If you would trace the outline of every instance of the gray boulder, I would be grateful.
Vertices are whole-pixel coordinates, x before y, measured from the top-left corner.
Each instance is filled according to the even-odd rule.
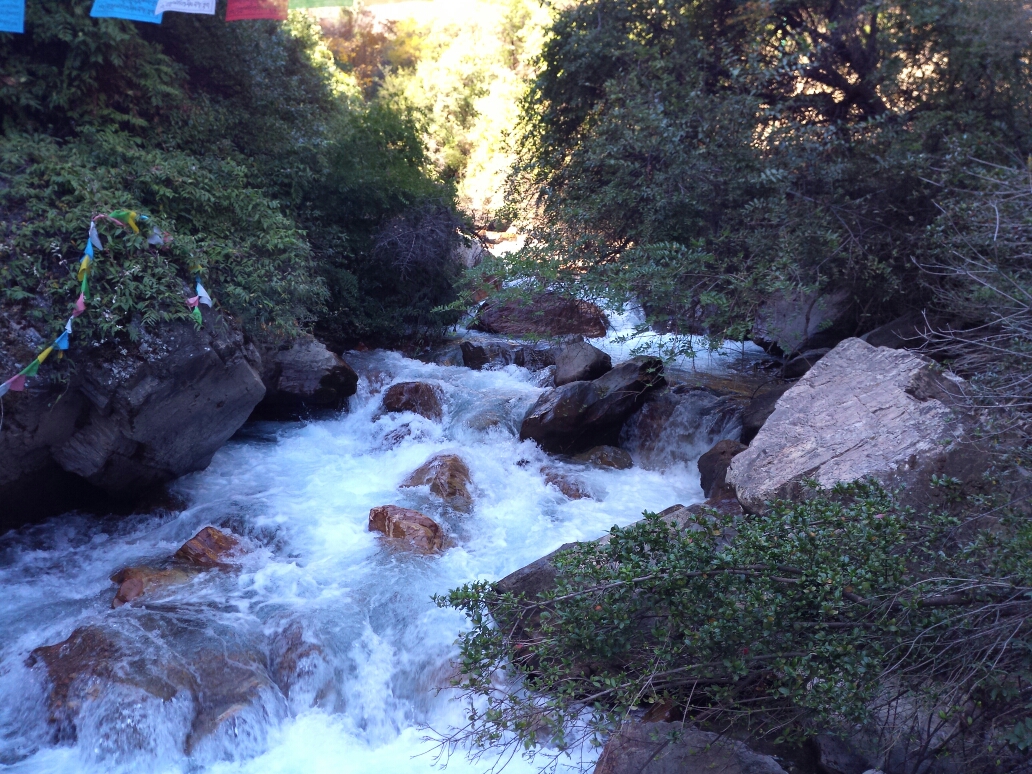
[[[312,409],[340,410],[345,407],[347,399],[357,391],[358,375],[346,362],[312,337],[303,337],[290,344],[264,354],[262,378],[266,389],[265,397],[255,410],[258,417],[273,419],[293,419]]]
[[[742,743],[680,723],[640,723],[630,722],[623,725],[607,742],[594,770],[594,774],[710,774],[715,771],[724,774],[786,774],[774,758],[754,752]]]
[[[775,294],[759,310],[752,326],[751,339],[765,349],[777,351],[787,356],[808,350],[832,346],[842,338],[842,328],[851,306],[849,293],[844,290],[830,293],[811,293]]]
[[[873,347],[858,339],[847,339],[830,352],[777,401],[776,408],[749,447],[732,461],[727,478],[747,512],[761,512],[766,501],[777,498],[796,499],[804,495],[802,480],[812,478],[825,487],[871,476],[889,488],[905,487],[905,502],[916,505],[925,502],[930,493],[927,485],[933,472],[968,480],[980,471],[979,455],[970,443],[965,443],[966,422],[953,404],[959,380],[940,374],[934,363],[912,352]]]
[[[600,445],[614,445],[624,423],[643,403],[648,392],[664,384],[662,360],[650,357],[636,357],[617,366],[603,376],[593,381],[580,381],[567,384],[543,394],[525,416],[520,431],[520,440],[533,439],[548,452],[574,453]]]
[[[64,481],[84,481],[110,493],[129,496],[207,466],[214,454],[244,423],[265,393],[258,353],[232,326],[208,324],[198,332],[192,324],[174,323],[145,334],[131,350],[112,347],[69,351],[77,367],[66,384],[49,380],[43,372],[22,392],[4,396],[5,419],[0,439],[0,496],[9,504],[21,500],[36,504],[37,478],[58,470],[70,475]],[[14,366],[9,357],[0,357],[6,373]]]
[[[612,369],[612,362],[609,355],[584,340],[578,342],[574,342],[563,348],[555,359],[556,370],[554,376],[554,382],[556,387],[577,381],[593,380],[600,377]]]

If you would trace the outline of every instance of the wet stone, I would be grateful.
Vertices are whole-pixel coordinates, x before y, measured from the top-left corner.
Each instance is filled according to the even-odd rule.
[[[208,526],[203,529],[181,547],[174,555],[173,559],[199,567],[221,568],[232,566],[230,559],[234,556],[239,545],[239,541],[231,535],[222,532],[214,527]]]
[[[370,509],[368,527],[369,531],[379,532],[390,538],[403,540],[418,550],[427,553],[438,551],[443,547],[444,533],[436,522],[421,512],[392,505],[385,505]]]
[[[440,454],[433,457],[411,474],[400,486],[404,488],[428,485],[431,492],[439,497],[454,510],[466,513],[472,511],[473,499],[469,491],[471,478],[468,466],[459,456],[451,454]]]
[[[574,457],[574,461],[591,464],[597,467],[623,470],[631,468],[633,464],[630,454],[624,450],[617,447],[604,445],[595,447]]]
[[[391,413],[413,412],[433,421],[440,421],[443,416],[443,411],[439,389],[424,382],[403,382],[391,386],[386,392],[383,399],[384,410]]]

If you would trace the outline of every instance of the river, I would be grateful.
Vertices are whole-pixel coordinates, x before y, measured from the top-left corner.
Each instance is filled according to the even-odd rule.
[[[426,735],[462,723],[462,707],[448,686],[455,639],[465,624],[460,614],[436,608],[430,596],[475,579],[497,579],[567,542],[597,538],[614,525],[627,525],[649,511],[702,500],[695,465],[675,465],[663,471],[595,469],[561,461],[585,482],[595,499],[569,500],[544,482],[539,469],[548,458],[532,443],[515,438],[522,416],[541,392],[540,376],[513,365],[493,372],[429,364],[386,351],[346,355],[363,377],[347,413],[306,422],[250,424],[219,452],[208,469],[181,479],[171,489],[183,506],[117,519],[68,514],[0,538],[0,772],[212,772],[381,774],[434,771],[433,747]],[[114,668],[158,671],[190,649],[273,648],[285,631],[311,645],[309,660],[287,696],[273,686],[185,755],[192,713],[189,695],[157,696],[114,680],[97,679],[83,691],[74,738],[56,736],[48,718],[46,670],[26,665],[33,648],[62,641],[79,628],[95,624],[121,632],[139,644],[139,653]],[[240,535],[248,549],[236,572],[209,572],[132,604],[113,610],[111,574],[124,567],[159,563],[207,524]],[[451,541],[444,553],[427,556],[397,549],[367,530],[368,510],[384,503],[416,508],[441,521]],[[459,453],[471,468],[475,508],[467,515],[447,511],[424,489],[398,489],[409,473],[439,451]],[[392,382],[423,379],[441,386],[447,400],[443,422],[380,412],[381,389]],[[470,763],[461,752],[449,760],[449,772],[485,771],[491,760]],[[406,422],[413,432],[394,446],[385,438]],[[538,770],[518,757],[507,770],[515,773]],[[714,440],[702,430],[696,455]],[[626,346],[609,341],[613,354],[625,355]],[[593,753],[585,750],[574,763],[591,763]]]

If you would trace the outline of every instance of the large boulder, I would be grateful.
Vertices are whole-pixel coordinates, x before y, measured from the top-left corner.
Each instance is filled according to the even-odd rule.
[[[649,395],[644,405],[626,424],[620,436],[620,445],[631,452],[638,464],[648,469],[661,470],[677,466],[691,465],[718,440],[739,437],[743,408],[748,399],[745,394],[730,390],[690,385],[675,385],[670,388],[656,391]]]
[[[437,387],[423,382],[402,382],[392,385],[385,393],[383,399],[383,407],[385,411],[393,413],[410,412],[418,414],[434,421],[440,421],[443,416],[443,410],[440,391]]]
[[[513,364],[534,371],[542,370],[556,363],[556,349],[547,343],[534,343],[490,340],[486,338],[482,340],[465,340],[460,345],[463,365],[473,370],[482,370],[486,368],[498,368]]]
[[[417,550],[426,553],[438,551],[442,548],[444,536],[442,529],[435,521],[421,512],[392,505],[386,505],[372,508],[369,513],[368,526],[369,531],[377,531],[390,538],[402,540]]]
[[[741,742],[680,723],[644,723],[631,722],[623,724],[608,740],[594,770],[594,774],[710,774],[715,771],[724,774],[785,774],[784,769],[771,757],[754,752]]]
[[[138,341],[124,349],[113,345],[68,351],[75,366],[66,383],[50,379],[50,360],[37,378],[30,380],[26,391],[4,396],[5,417],[0,440],[0,494],[12,518],[39,508],[41,499],[53,493],[56,470],[70,475],[66,479],[83,481],[116,495],[134,495],[193,471],[205,469],[215,452],[241,427],[265,393],[258,353],[231,324],[206,322],[202,331],[187,323],[171,323],[142,334]],[[0,351],[0,368],[8,374],[25,365],[35,352],[17,339]],[[44,476],[48,486],[38,485]],[[4,526],[17,526],[6,519]]]
[[[262,354],[262,377],[266,390],[265,396],[254,412],[258,417],[273,419],[294,419],[311,410],[340,410],[346,406],[347,399],[357,392],[358,375],[346,362],[320,342],[311,337],[302,337],[290,344]]]
[[[473,505],[473,499],[469,489],[471,478],[468,466],[459,456],[452,454],[437,454],[411,474],[400,486],[404,488],[423,486],[429,486],[430,492],[440,498],[454,510],[465,513],[471,512]]]
[[[599,445],[615,445],[621,429],[628,418],[643,404],[648,393],[664,384],[662,360],[650,357],[636,357],[617,366],[601,377],[592,381],[572,382],[542,394],[524,418],[520,431],[520,440],[533,439],[549,452],[574,453]]]
[[[758,311],[751,330],[751,339],[766,349],[788,356],[805,351],[833,346],[844,337],[843,327],[847,319],[851,306],[850,294],[844,290],[825,293],[775,293]]]
[[[872,347],[859,339],[847,339],[830,352],[777,401],[776,408],[748,448],[733,459],[727,477],[746,511],[761,512],[765,502],[777,498],[794,499],[804,495],[803,479],[814,479],[824,487],[871,476],[889,488],[904,487],[904,503],[923,504],[929,495],[928,482],[933,472],[967,480],[980,471],[979,455],[971,443],[965,443],[966,420],[953,404],[958,381],[940,373],[933,362],[913,352]]]
[[[606,353],[583,340],[568,345],[561,350],[555,360],[556,369],[554,376],[554,383],[556,387],[577,381],[589,381],[600,377],[612,369],[611,357]]]
[[[513,336],[545,336],[578,335],[589,337],[601,337],[606,335],[608,320],[600,308],[594,304],[549,293],[542,293],[527,301],[520,299],[511,299],[502,303],[488,301],[483,304],[473,327],[484,332]]]

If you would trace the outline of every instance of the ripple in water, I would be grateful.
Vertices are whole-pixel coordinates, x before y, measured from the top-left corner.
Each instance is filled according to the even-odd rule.
[[[253,424],[219,452],[208,469],[176,482],[187,509],[116,520],[88,519],[71,514],[0,538],[0,769],[6,772],[334,772],[428,772],[435,768],[426,729],[462,724],[461,706],[447,687],[462,616],[435,607],[430,597],[470,580],[499,578],[565,543],[592,539],[639,518],[642,511],[702,500],[694,465],[676,465],[665,471],[575,469],[597,499],[568,500],[541,479],[542,451],[512,435],[527,408],[541,392],[534,375],[517,367],[482,372],[424,364],[392,353],[372,353],[352,358],[364,376],[347,415],[303,424]],[[206,572],[181,585],[113,611],[111,574],[124,567],[159,563],[209,523],[240,535],[250,548],[237,572]],[[75,722],[56,725],[42,666],[28,667],[31,652],[91,626],[118,645],[114,674],[81,676],[69,686],[63,712]],[[439,520],[452,540],[445,553],[430,557],[394,550],[366,530],[369,509],[386,503],[416,508]],[[455,514],[437,504],[424,488],[398,489],[409,473],[439,451],[459,453],[471,468],[476,506],[470,515]],[[437,424],[412,415],[379,415],[380,391],[391,382],[416,379],[436,382],[446,394],[446,419]],[[460,753],[449,760],[449,771],[484,771],[490,762],[469,763]],[[247,677],[236,690],[220,694],[219,679],[235,669]],[[535,771],[533,764],[516,758],[508,771]],[[384,440],[390,434],[405,437],[393,447]]]

